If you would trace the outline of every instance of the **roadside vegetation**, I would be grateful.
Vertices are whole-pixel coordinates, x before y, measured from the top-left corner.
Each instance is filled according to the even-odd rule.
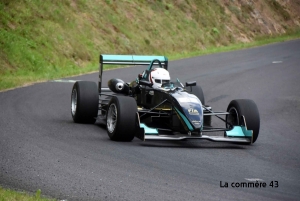
[[[41,195],[41,191],[39,190],[34,194],[31,195],[27,193],[23,192],[18,192],[10,190],[4,189],[0,187],[0,201],[56,201],[53,199],[43,198]]]
[[[22,85],[32,82],[49,80],[98,70],[99,53],[114,54],[156,54],[165,55],[172,59],[194,56],[214,52],[231,50],[259,45],[294,38],[299,38],[300,32],[299,15],[300,5],[299,1],[292,1],[266,0],[262,1],[246,0],[190,0],[186,1],[178,0],[174,1],[170,0],[99,0],[95,1],[79,0],[52,1],[36,0],[21,0],[17,1],[0,0],[0,90]]]

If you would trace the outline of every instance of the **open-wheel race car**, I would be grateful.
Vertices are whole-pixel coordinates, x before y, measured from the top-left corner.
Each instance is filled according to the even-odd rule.
[[[186,82],[184,86],[178,79],[172,83],[170,77],[168,70],[168,59],[164,56],[120,55],[108,55],[100,54],[99,80],[98,85],[94,82],[86,81],[79,81],[74,84],[71,95],[71,112],[74,122],[79,123],[94,123],[97,119],[106,123],[107,132],[110,139],[117,141],[132,141],[135,136],[143,141],[154,140],[171,140],[202,139],[220,142],[230,142],[246,144],[251,144],[256,141],[259,133],[260,123],[260,119],[258,109],[254,101],[247,99],[242,99],[232,100],[229,104],[226,111],[219,112],[213,111],[211,107],[206,105],[202,89],[194,81]],[[125,82],[117,78],[113,78],[108,81],[108,88],[102,88],[103,64],[115,65],[148,65],[148,67],[142,74],[138,74],[136,80],[129,82]],[[211,122],[212,115],[224,122],[224,127],[212,127]],[[221,132],[222,135],[203,135],[208,132]]]

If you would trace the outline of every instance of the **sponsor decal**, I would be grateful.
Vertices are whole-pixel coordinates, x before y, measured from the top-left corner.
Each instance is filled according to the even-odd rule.
[[[188,98],[178,98],[177,100],[180,102],[184,103],[185,102],[190,102]]]
[[[189,108],[188,111],[190,115],[199,115],[199,114],[198,110],[193,108]]]
[[[184,102],[193,103],[198,103],[199,104],[200,103],[199,99],[196,98],[192,96],[187,97],[177,98],[178,101],[184,103]]]
[[[194,95],[189,94],[189,98],[191,102],[199,103],[200,102],[198,98]]]
[[[199,99],[194,98],[190,98],[190,102],[199,103],[200,102]]]
[[[195,125],[200,125],[200,121],[197,121],[195,120],[191,122]]]

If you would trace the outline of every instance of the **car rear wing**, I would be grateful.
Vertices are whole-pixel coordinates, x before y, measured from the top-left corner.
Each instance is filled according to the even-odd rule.
[[[152,60],[159,60],[164,68],[167,70],[168,66],[168,58],[164,56],[156,56],[136,55],[115,55],[101,54],[99,64],[100,62],[99,71],[99,76],[98,89],[99,95],[101,92],[102,76],[103,70],[103,66],[104,64],[113,65],[149,65],[154,61]],[[155,61],[154,62],[154,64],[156,64]]]

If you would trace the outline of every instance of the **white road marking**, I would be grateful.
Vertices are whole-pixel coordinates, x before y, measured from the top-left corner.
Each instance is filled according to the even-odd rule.
[[[245,180],[252,181],[263,181],[263,179],[255,178],[245,178]]]
[[[53,80],[50,82],[61,82],[70,83],[74,83],[81,80]]]
[[[282,63],[282,61],[273,61],[272,63],[276,64],[277,63]]]

